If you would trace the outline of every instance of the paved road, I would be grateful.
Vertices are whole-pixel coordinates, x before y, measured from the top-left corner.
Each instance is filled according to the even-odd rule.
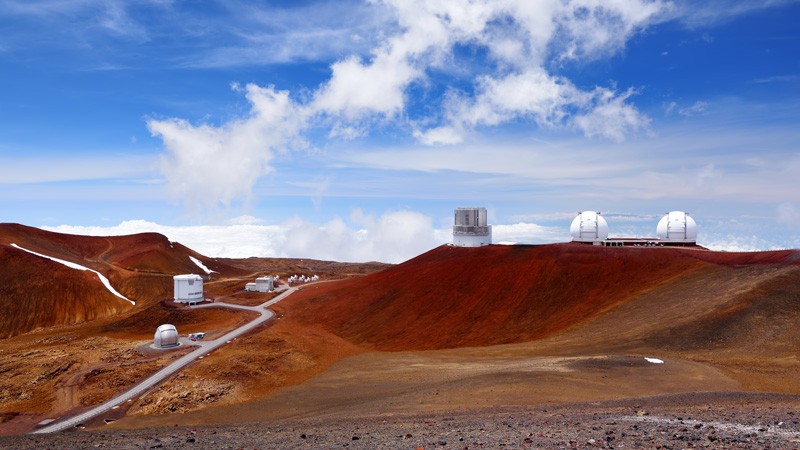
[[[104,403],[71,418],[54,422],[34,431],[33,433],[48,433],[60,431],[82,424],[110,410],[114,407],[142,394],[149,389],[157,385],[196,359],[211,352],[227,343],[231,340],[253,329],[274,317],[274,313],[266,308],[284,299],[296,291],[299,287],[291,287],[273,299],[255,307],[221,303],[217,303],[195,306],[195,308],[222,307],[254,311],[261,314],[258,318],[233,330],[217,339],[205,341],[197,341],[198,348],[176,360],[125,392]]]

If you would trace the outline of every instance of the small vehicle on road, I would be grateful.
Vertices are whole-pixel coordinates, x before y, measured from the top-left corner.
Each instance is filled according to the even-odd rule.
[[[201,340],[204,339],[205,335],[205,332],[198,332],[196,333],[190,333],[188,336],[190,340],[195,341]]]

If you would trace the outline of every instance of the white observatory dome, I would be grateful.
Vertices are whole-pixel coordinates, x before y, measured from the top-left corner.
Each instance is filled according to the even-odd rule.
[[[657,239],[674,242],[696,242],[697,234],[697,225],[693,218],[686,213],[681,211],[671,211],[664,216],[659,222],[657,226]]]
[[[165,348],[177,346],[179,342],[179,337],[178,332],[175,326],[170,324],[163,324],[157,328],[154,338],[154,345],[158,348]]]
[[[571,234],[574,241],[583,242],[589,242],[602,241],[608,239],[608,225],[605,219],[598,212],[590,211],[583,211],[574,219],[570,227]]]

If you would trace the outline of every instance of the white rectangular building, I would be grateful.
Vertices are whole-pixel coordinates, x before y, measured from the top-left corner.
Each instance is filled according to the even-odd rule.
[[[273,291],[274,287],[274,278],[270,276],[265,277],[260,277],[256,278],[256,284],[255,282],[257,292],[269,292]]]
[[[477,247],[492,244],[492,234],[491,227],[487,221],[487,212],[486,208],[480,207],[462,207],[456,209],[454,215],[453,238],[453,244],[462,247]]]
[[[174,283],[174,300],[177,302],[199,302],[204,300],[203,279],[201,276],[194,274],[185,274],[183,275],[176,275],[173,277]]]

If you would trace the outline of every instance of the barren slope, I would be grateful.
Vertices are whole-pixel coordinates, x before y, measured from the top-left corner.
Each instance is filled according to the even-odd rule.
[[[605,248],[571,244],[541,246],[491,247],[474,249],[442,247],[393,268],[363,278],[305,287],[303,291],[275,306],[281,318],[274,326],[227,350],[237,355],[241,347],[280,335],[296,354],[316,359],[315,366],[296,373],[283,380],[267,380],[276,373],[239,372],[260,390],[249,390],[252,401],[238,404],[223,399],[216,407],[201,409],[182,404],[188,413],[167,418],[145,415],[164,411],[136,407],[118,426],[153,426],[163,422],[187,424],[274,420],[293,417],[371,417],[432,411],[443,413],[455,410],[506,405],[526,405],[616,399],[689,392],[742,391],[800,393],[798,349],[800,345],[800,262],[797,251],[749,253],[721,253],[695,249],[657,248]],[[182,401],[178,395],[231,359],[231,353],[212,355],[186,372],[186,380],[174,380],[152,394],[163,404]],[[323,341],[342,349],[340,359],[324,358],[297,346],[298,341],[324,348]],[[664,364],[649,363],[643,356],[663,358]]]
[[[94,273],[87,271],[79,271],[15,248],[0,245],[0,265],[3,269],[3,281],[0,285],[0,338],[4,338],[42,327],[78,323],[117,313],[129,309],[131,305],[113,294],[103,286]]]
[[[104,237],[88,237],[49,232],[16,224],[0,224],[0,265],[4,270],[4,278],[0,288],[0,337],[7,337],[44,327],[80,323],[134,309],[131,304],[114,295],[101,284],[96,274],[67,267],[57,262],[11,247],[13,243],[27,250],[80,265],[97,271],[109,279],[114,288],[128,298],[136,302],[138,309],[172,296],[172,274],[198,272],[202,270],[189,259],[195,257],[208,267],[227,276],[243,275],[246,271],[223,264],[199,254],[158,234],[148,233],[126,236]]]
[[[400,265],[366,277],[318,288],[293,298],[280,307],[290,319],[310,324],[320,322],[325,328],[358,344],[381,350],[411,350],[479,346],[528,341],[546,336],[600,313],[641,293],[710,264],[671,249],[631,248],[602,248],[572,244],[539,246],[494,246],[479,248],[440,247]]]

